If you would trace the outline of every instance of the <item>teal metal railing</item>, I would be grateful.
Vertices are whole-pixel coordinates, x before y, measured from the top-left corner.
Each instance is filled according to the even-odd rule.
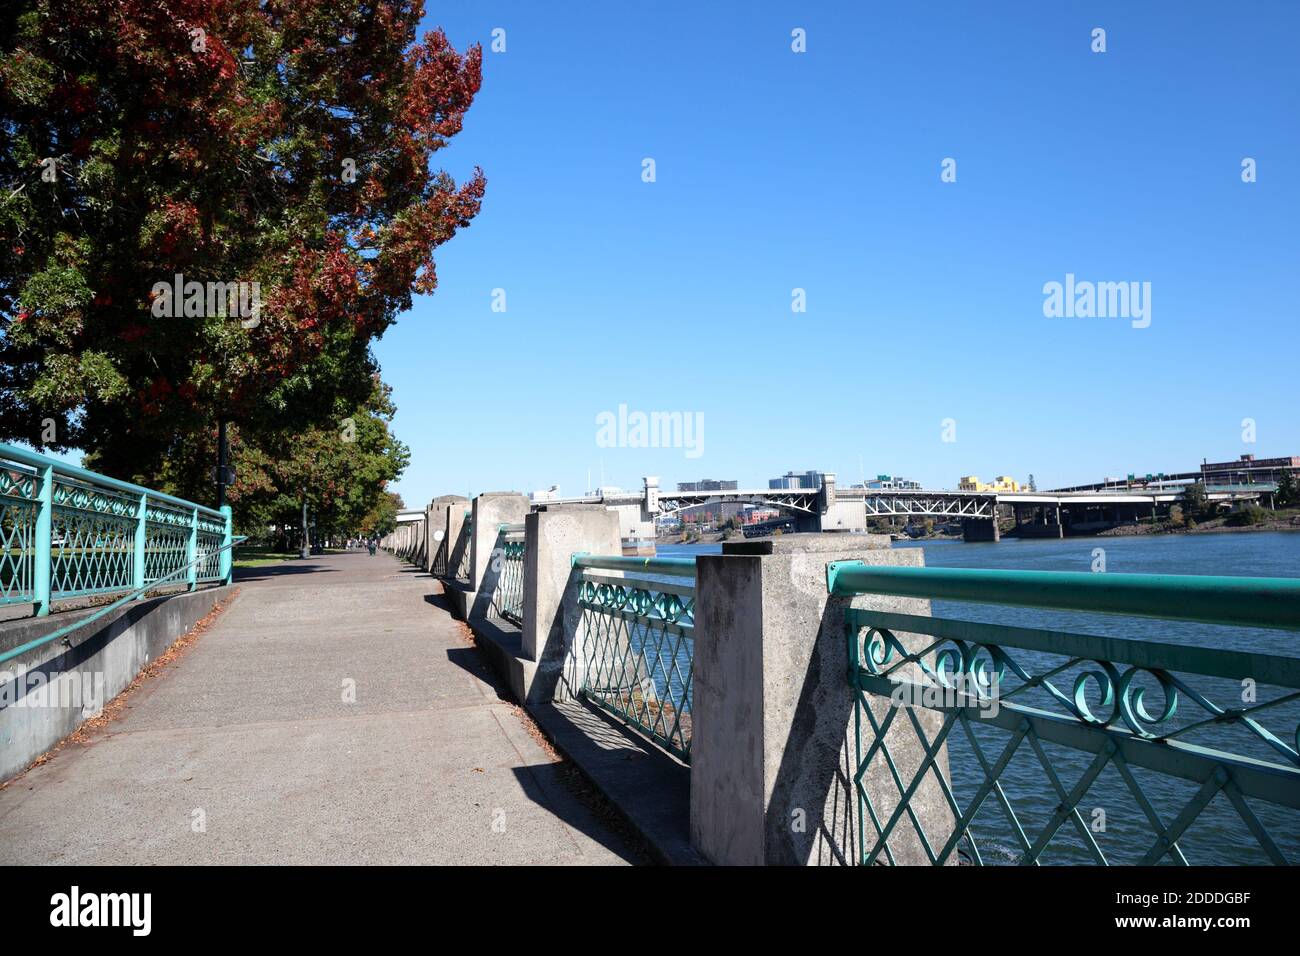
[[[181,582],[179,570],[191,591],[201,583],[230,582],[232,530],[230,507],[217,510],[76,467],[16,446],[0,443],[0,604],[33,603],[38,616],[47,615],[54,600],[133,591],[142,594],[155,585]]]
[[[695,558],[645,558],[575,554],[573,562],[581,576],[577,591],[581,617],[573,651],[569,681],[582,697],[614,715],[688,763],[692,736],[692,677],[694,657]]]
[[[134,589],[110,603],[98,608],[93,612],[40,637],[0,653],[0,664],[4,664],[37,648],[47,645],[89,625],[124,605],[145,596],[148,591],[162,584],[166,584],[183,574],[189,575],[191,571],[200,569],[210,559],[207,554],[196,556],[185,564],[169,572],[161,578]],[[231,540],[218,546],[216,552],[219,558],[229,554],[235,545],[245,540],[247,536],[232,536]]]
[[[1260,861],[1295,863],[1300,854],[1300,657],[851,608],[846,611],[849,681],[853,694],[859,863],[894,862],[897,840],[918,841],[931,862],[1041,862],[1056,850],[1075,862],[1187,863],[1194,847],[1252,847]],[[1127,616],[1251,628],[1300,629],[1300,580],[1286,579],[880,567],[842,561],[828,566],[828,590],[841,597],[869,594]],[[926,826],[914,804],[923,788],[949,816]],[[897,793],[867,790],[867,773],[892,780]],[[905,769],[896,742],[907,738],[921,745]]]
[[[495,616],[508,620],[522,627],[523,619],[524,563],[526,548],[523,524],[501,524],[492,554],[490,569],[496,576],[490,607]]]

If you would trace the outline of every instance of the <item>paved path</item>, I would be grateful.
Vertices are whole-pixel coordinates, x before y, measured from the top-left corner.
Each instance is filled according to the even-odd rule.
[[[0,792],[0,864],[382,863],[600,864],[634,860],[621,840],[588,811],[506,701],[500,699],[480,658],[449,613],[432,604],[435,581],[388,556],[357,553],[295,561],[248,572],[235,602],[175,663],[134,690],[122,715],[84,744],[71,744]],[[355,702],[345,702],[345,682],[355,682]]]

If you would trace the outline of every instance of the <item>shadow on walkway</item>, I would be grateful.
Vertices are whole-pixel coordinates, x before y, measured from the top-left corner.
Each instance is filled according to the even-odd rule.
[[[281,563],[249,568],[233,568],[233,579],[235,583],[258,581],[296,575],[319,573],[337,573],[340,569],[325,566],[308,559],[294,559]]]

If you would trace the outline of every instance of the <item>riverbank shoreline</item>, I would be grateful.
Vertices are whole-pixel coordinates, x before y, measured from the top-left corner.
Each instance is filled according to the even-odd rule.
[[[1188,535],[1259,532],[1300,532],[1300,514],[1289,514],[1282,517],[1266,520],[1254,525],[1227,525],[1228,517],[1214,519],[1191,528],[1162,525],[1140,524],[1122,525],[1099,530],[1071,534],[1067,528],[1064,538],[1095,538]],[[666,545],[719,544],[728,541],[745,540],[742,533],[730,530],[699,534],[693,537],[677,534],[655,537],[656,546]],[[893,539],[897,541],[922,542],[963,541],[960,535],[931,534],[915,536],[902,535]],[[1054,540],[1040,535],[1018,535],[1013,527],[1001,531],[1001,538],[1023,540]],[[880,533],[868,529],[865,533]]]
[[[1203,525],[1191,528],[1153,527],[1149,525],[1126,525],[1104,530],[1088,536],[1099,537],[1109,537],[1171,535],[1191,535],[1254,532],[1300,532],[1300,523],[1293,519],[1268,521],[1253,525],[1232,526],[1219,523]]]

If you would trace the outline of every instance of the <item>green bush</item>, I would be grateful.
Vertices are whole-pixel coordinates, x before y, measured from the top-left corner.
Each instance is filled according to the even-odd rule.
[[[1234,527],[1252,526],[1260,524],[1267,520],[1268,514],[1262,507],[1255,505],[1250,505],[1229,515],[1225,521],[1226,525]]]

